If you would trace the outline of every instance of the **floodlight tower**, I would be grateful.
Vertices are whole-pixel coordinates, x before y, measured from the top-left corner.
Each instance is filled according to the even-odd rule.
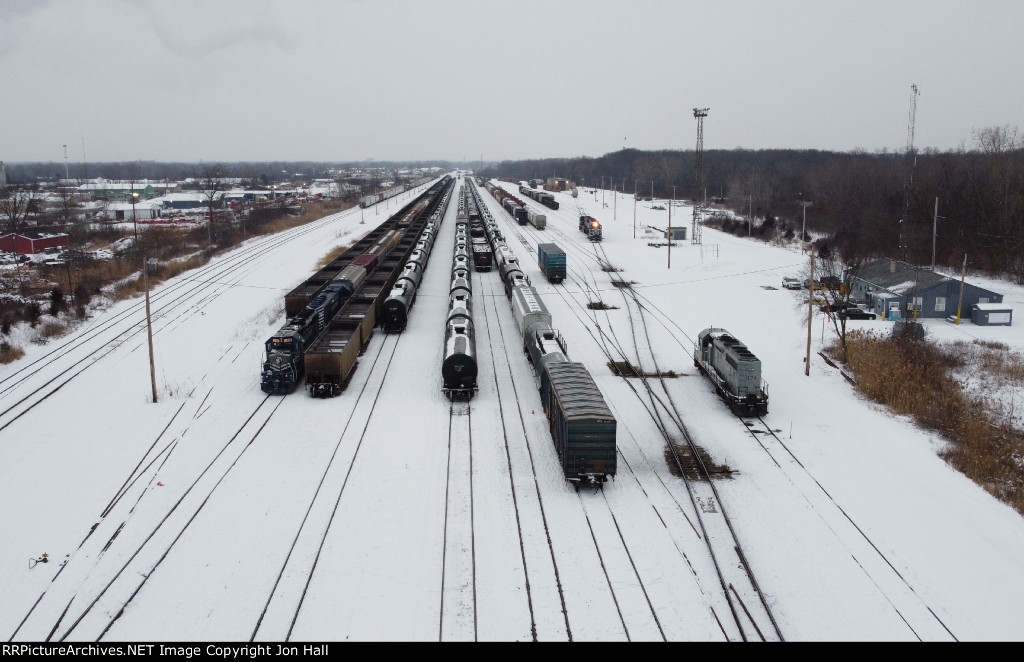
[[[918,89],[916,84],[912,84],[910,106],[908,122],[908,137],[905,157],[907,172],[907,183],[905,184],[903,214],[899,224],[899,256],[902,261],[906,261],[906,247],[904,239],[903,224],[909,220],[910,199],[914,168],[916,167],[916,154],[914,148],[914,139],[916,108],[916,99],[918,95]]]
[[[705,187],[703,165],[703,120],[707,115],[710,108],[693,108],[693,114],[697,121],[697,138],[695,154],[695,189],[691,238],[691,244],[702,244],[702,239],[703,211],[702,204],[698,203],[698,199],[702,194]]]

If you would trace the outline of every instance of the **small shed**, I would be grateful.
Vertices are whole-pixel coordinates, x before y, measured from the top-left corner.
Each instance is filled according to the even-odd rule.
[[[973,324],[986,326],[1003,325],[1010,326],[1012,321],[1012,309],[1004,304],[990,303],[978,303],[971,306],[971,320]]]

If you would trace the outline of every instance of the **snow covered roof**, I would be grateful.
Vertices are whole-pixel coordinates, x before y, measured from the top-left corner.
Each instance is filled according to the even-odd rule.
[[[902,294],[915,288],[920,291],[930,288],[948,279],[946,276],[897,260],[882,258],[861,266],[855,277],[879,288],[898,294]]]

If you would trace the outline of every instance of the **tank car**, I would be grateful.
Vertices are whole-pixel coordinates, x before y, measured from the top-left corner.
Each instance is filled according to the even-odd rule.
[[[549,323],[544,321],[535,321],[528,326],[524,335],[524,342],[528,358],[534,369],[536,383],[539,389],[542,385],[542,376],[548,363],[569,362],[566,344],[560,333],[551,327]],[[548,395],[542,392],[542,401],[548,400]]]
[[[746,346],[724,329],[711,327],[699,332],[694,348],[694,364],[714,385],[717,393],[737,416],[762,416],[768,413],[767,385],[762,382],[761,362]]]
[[[451,400],[470,400],[477,391],[477,377],[478,373],[473,325],[468,305],[469,299],[467,295],[455,292],[451,298],[449,316],[446,323],[444,356],[442,364],[442,391]]]
[[[390,292],[382,304],[379,322],[385,333],[400,332],[404,331],[407,325],[409,312],[414,304],[417,292],[422,276],[425,259],[423,251],[415,251],[396,280]]]

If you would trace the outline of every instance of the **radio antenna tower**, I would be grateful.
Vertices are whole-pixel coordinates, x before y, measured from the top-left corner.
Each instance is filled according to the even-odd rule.
[[[906,245],[904,240],[903,223],[909,220],[911,188],[913,180],[913,173],[916,166],[916,155],[914,147],[914,140],[916,109],[916,101],[918,94],[917,84],[912,84],[910,106],[908,122],[908,134],[905,158],[907,171],[907,183],[905,184],[903,214],[899,224],[899,255],[901,261],[906,261]]]
[[[697,138],[695,154],[695,189],[691,238],[691,244],[702,244],[703,204],[698,202],[705,189],[703,162],[703,120],[707,115],[710,108],[693,108],[693,114],[697,122]]]

